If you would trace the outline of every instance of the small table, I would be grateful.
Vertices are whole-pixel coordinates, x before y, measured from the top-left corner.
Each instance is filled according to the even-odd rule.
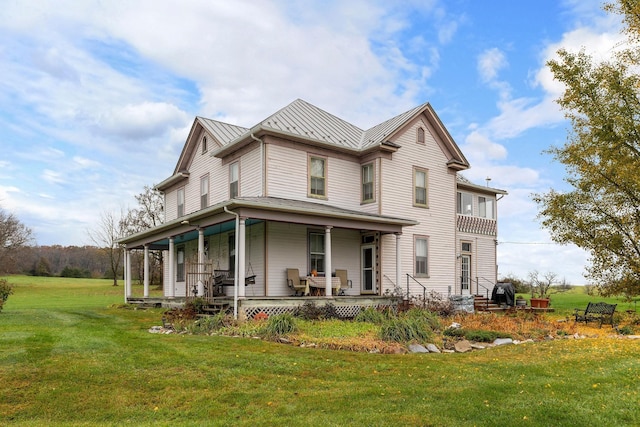
[[[306,283],[305,295],[309,295],[311,290],[309,289],[313,287],[313,295],[322,295],[326,288],[326,277],[311,276],[307,276],[303,278]],[[341,286],[341,279],[338,277],[331,277],[331,287],[334,294],[338,294]]]

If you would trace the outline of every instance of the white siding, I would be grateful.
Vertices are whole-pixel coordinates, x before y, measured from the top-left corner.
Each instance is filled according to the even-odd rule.
[[[426,236],[429,241],[428,267],[429,278],[417,278],[429,291],[435,290],[446,294],[449,286],[455,285],[451,272],[455,270],[455,181],[455,174],[446,166],[447,158],[424,122],[418,120],[411,125],[394,141],[402,147],[393,156],[393,160],[382,160],[382,197],[381,204],[382,214],[415,219],[421,224],[404,228],[401,239],[402,281],[406,280],[406,273],[414,275],[414,252],[413,248],[415,236]],[[413,207],[413,180],[414,166],[428,170],[428,208]],[[391,236],[385,236],[382,245],[383,258],[382,273],[395,282],[395,242]],[[418,125],[425,129],[425,145],[418,144],[416,138]],[[410,282],[410,290],[412,294],[422,294],[422,288],[418,285]],[[400,286],[406,291],[406,282]]]
[[[286,285],[286,268],[297,268],[301,276],[307,275],[309,271],[307,233],[311,230],[323,231],[321,229],[300,225],[281,223],[269,223],[267,229],[269,256],[267,264],[268,268],[267,274],[270,279],[268,286],[268,296],[287,296],[292,294],[292,290]],[[353,283],[353,288],[346,290],[347,295],[360,295],[360,264],[359,251],[360,233],[356,230],[332,229],[332,273],[337,269],[347,269],[348,277]]]
[[[300,149],[272,144],[268,145],[268,196],[310,201],[318,203],[324,203],[348,209],[360,209],[360,181],[361,167],[360,163],[343,156],[327,156],[323,153],[303,150],[305,146],[299,145]],[[320,198],[308,197],[308,172],[307,165],[309,155],[315,155],[326,158],[326,173],[327,195],[326,199]]]

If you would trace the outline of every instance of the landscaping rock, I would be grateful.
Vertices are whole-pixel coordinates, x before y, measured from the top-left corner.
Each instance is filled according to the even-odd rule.
[[[461,324],[457,323],[458,322],[454,322],[448,327],[451,329],[457,329],[461,328]]]
[[[409,347],[409,352],[414,353],[429,353],[429,350],[423,346],[419,344],[410,344]]]
[[[438,353],[442,352],[438,349],[438,347],[433,344],[430,343],[429,345],[428,343],[426,347],[429,352],[434,353]]]
[[[627,335],[626,338],[629,339],[640,339],[640,335]]]
[[[472,349],[481,350],[486,348],[486,346],[481,344],[475,343],[471,343],[471,347]]]
[[[448,349],[444,349],[443,348],[442,353],[455,353],[455,351],[453,350]]]
[[[493,344],[497,346],[509,344],[513,344],[513,340],[510,338],[496,338],[498,339],[494,340]]]
[[[461,353],[467,352],[471,350],[472,350],[471,343],[467,340],[463,340],[455,343],[455,351]]]

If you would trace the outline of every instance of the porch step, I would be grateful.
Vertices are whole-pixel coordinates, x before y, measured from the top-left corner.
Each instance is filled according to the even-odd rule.
[[[225,302],[209,302],[206,306],[202,307],[202,311],[208,315],[212,315],[217,314],[221,312],[225,312],[230,306],[230,304]]]
[[[498,312],[507,311],[509,307],[502,306],[487,298],[482,296],[474,295],[474,310],[477,311],[494,312]]]

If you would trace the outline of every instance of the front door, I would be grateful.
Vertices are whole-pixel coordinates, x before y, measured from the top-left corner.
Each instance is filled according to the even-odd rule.
[[[361,290],[363,294],[375,294],[377,290],[375,280],[376,275],[375,266],[375,245],[365,245],[361,247],[361,264],[362,268],[361,275]]]

